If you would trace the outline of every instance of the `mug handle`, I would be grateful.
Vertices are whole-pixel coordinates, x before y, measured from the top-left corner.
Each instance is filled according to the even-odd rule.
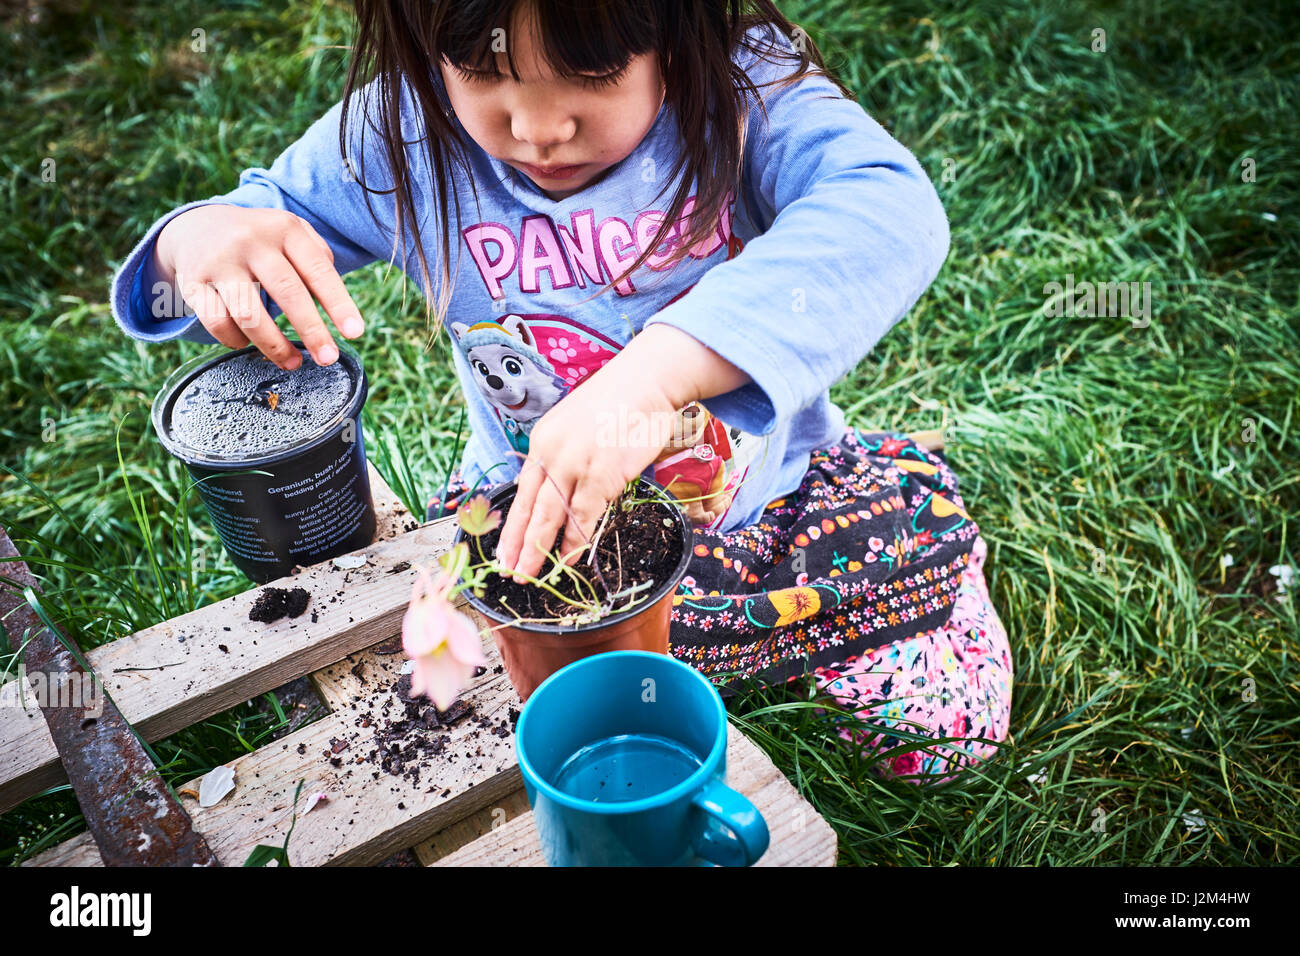
[[[768,849],[770,838],[767,823],[749,799],[713,778],[692,800],[693,805],[725,828],[725,834],[704,826],[694,843],[694,851],[701,857],[720,866],[753,866]]]

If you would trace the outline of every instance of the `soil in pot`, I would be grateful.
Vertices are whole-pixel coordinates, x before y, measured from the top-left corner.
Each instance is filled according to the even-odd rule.
[[[622,609],[637,596],[642,603],[676,570],[681,556],[681,534],[670,506],[658,500],[638,502],[625,511],[616,500],[596,542],[594,565],[589,564],[590,548],[571,561],[571,566],[591,584],[597,598],[604,604],[609,596],[649,581],[655,582],[639,591],[614,598],[614,610]],[[481,599],[486,605],[521,618],[561,618],[581,614],[580,610],[529,582],[517,583],[505,575],[490,575]],[[576,601],[591,601],[591,593],[570,575],[562,572],[550,585],[566,597]],[[503,518],[498,528],[478,538],[484,556],[493,557],[514,497],[498,506]],[[552,554],[558,554],[565,533],[562,527],[552,545]],[[548,557],[537,576],[542,578],[555,566]],[[480,560],[473,538],[469,540],[471,560]]]

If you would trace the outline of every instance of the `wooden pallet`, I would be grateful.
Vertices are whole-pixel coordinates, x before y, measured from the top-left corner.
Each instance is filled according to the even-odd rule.
[[[202,808],[190,797],[181,798],[195,825],[223,865],[241,865],[256,844],[282,845],[292,820],[294,793],[302,780],[302,796],[321,791],[329,798],[297,819],[288,850],[292,865],[371,865],[410,847],[424,865],[538,865],[542,860],[514,754],[513,733],[498,736],[477,722],[482,717],[498,729],[520,705],[490,638],[484,642],[489,667],[463,695],[476,714],[449,729],[446,754],[419,762],[419,783],[384,772],[365,757],[374,749],[374,726],[361,726],[365,714],[400,713],[403,705],[392,691],[405,659],[396,640],[419,564],[430,566],[452,541],[455,518],[421,524],[409,514],[370,465],[379,529],[375,543],[355,553],[371,556],[365,568],[345,572],[326,562],[272,583],[307,588],[312,598],[304,615],[267,624],[249,622],[248,613],[259,587],[112,642],[85,655],[124,715],[147,741],[159,740],[304,675],[310,676],[329,714],[229,764],[235,775],[236,790],[214,807]],[[728,782],[752,799],[769,823],[773,843],[760,865],[835,865],[836,835],[760,750],[733,727],[729,728]],[[0,707],[0,813],[66,779],[43,716],[28,693],[29,708]],[[98,866],[102,861],[88,832],[64,842],[27,862],[35,866]],[[485,621],[465,605],[482,627]]]

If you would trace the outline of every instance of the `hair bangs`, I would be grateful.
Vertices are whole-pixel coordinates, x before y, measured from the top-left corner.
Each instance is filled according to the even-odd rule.
[[[509,35],[514,25],[531,21],[543,59],[558,76],[569,76],[580,73],[607,74],[624,68],[634,56],[660,49],[660,24],[655,13],[656,4],[645,0],[522,0],[473,0],[444,7],[445,15],[434,24],[433,49],[456,68],[496,73],[496,52],[504,52],[512,77],[521,79]]]

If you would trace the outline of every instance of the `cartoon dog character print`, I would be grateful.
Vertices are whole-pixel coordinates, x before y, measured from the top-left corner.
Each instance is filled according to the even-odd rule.
[[[732,455],[726,427],[700,404],[693,401],[679,410],[673,436],[656,458],[653,468],[654,479],[682,501],[683,507],[693,524],[706,527],[730,507],[733,492],[724,492],[724,464]]]
[[[454,321],[451,326],[481,391],[500,416],[512,447],[523,454],[528,454],[528,436],[535,422],[567,392],[566,380],[555,372],[539,351],[533,334],[519,315],[509,315],[499,324],[493,321],[483,321],[468,325]]]

